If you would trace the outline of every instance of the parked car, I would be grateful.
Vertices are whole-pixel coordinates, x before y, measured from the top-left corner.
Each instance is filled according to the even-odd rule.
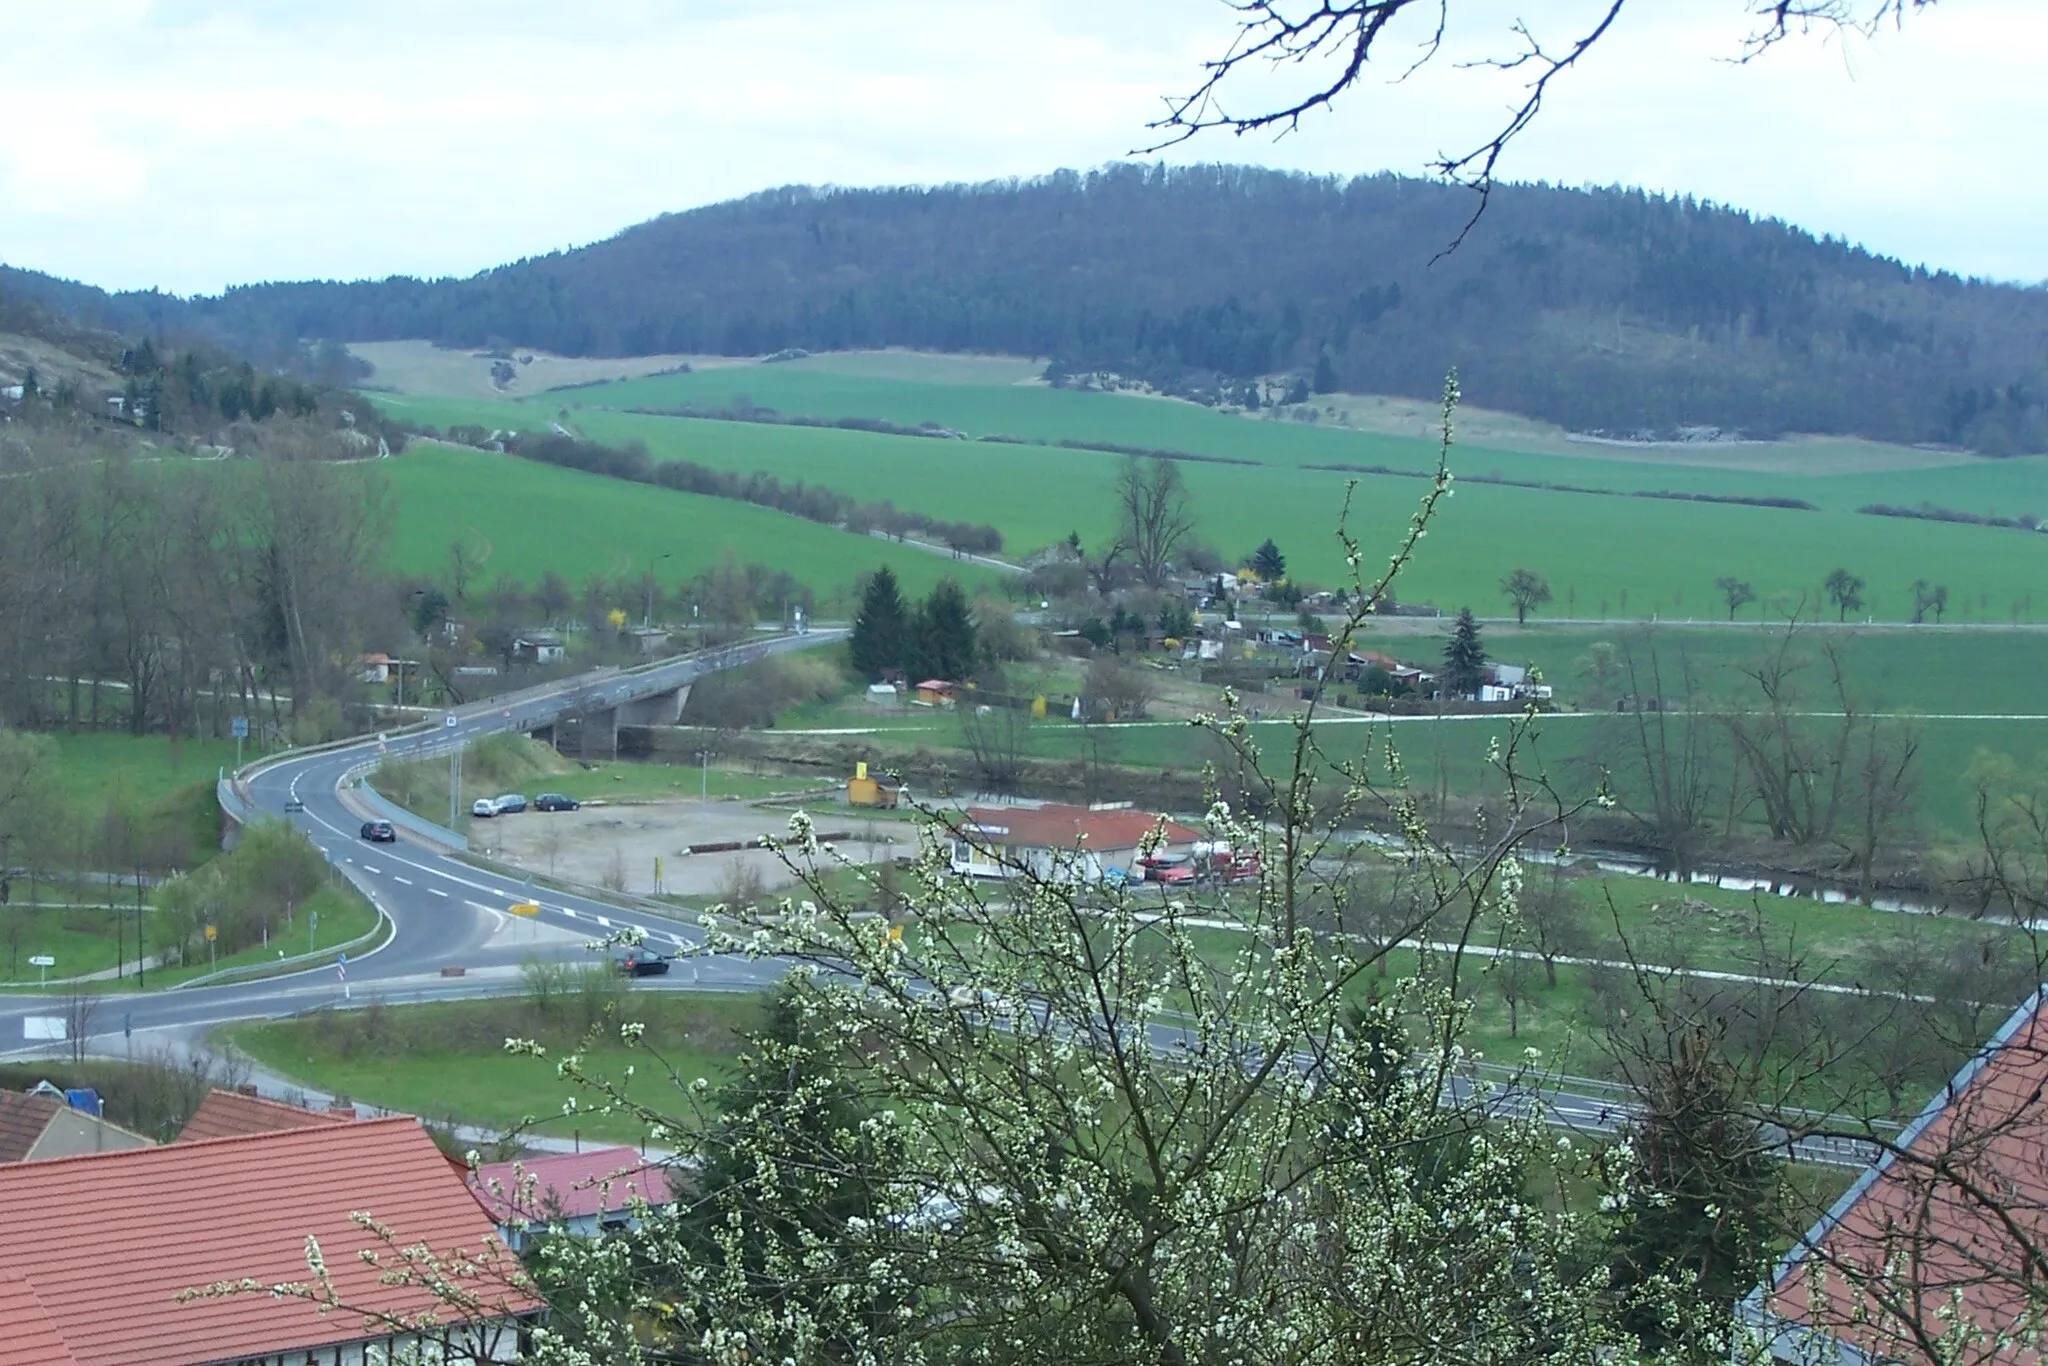
[[[580,802],[563,794],[553,793],[541,793],[534,799],[533,806],[537,812],[574,811],[580,808]]]
[[[614,960],[617,971],[635,977],[667,974],[670,968],[670,958],[646,947],[633,947],[627,949]]]
[[[1193,884],[1197,879],[1197,869],[1192,858],[1181,856],[1152,856],[1138,859],[1138,869],[1142,874],[1145,881],[1169,886]]]
[[[375,843],[395,843],[396,837],[395,828],[391,822],[382,820],[374,820],[363,823],[359,836],[364,840]]]
[[[528,799],[522,794],[513,793],[499,795],[495,800],[495,814],[500,815],[522,813],[528,809]]]
[[[486,818],[495,816],[498,810],[495,799],[489,798],[478,798],[473,802],[471,811],[472,817]]]

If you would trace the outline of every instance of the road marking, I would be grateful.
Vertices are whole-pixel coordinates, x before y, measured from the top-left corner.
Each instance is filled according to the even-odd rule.
[[[609,929],[612,928],[612,921],[607,917],[601,915],[593,917],[601,927]]]
[[[366,872],[373,875],[381,875],[381,868],[372,865],[364,864],[363,867]]]
[[[449,897],[449,893],[440,889],[431,887],[427,889],[430,893],[445,899]]]
[[[395,882],[409,886],[414,885],[411,879],[395,874],[392,877]]]
[[[561,914],[573,918],[580,918],[581,913],[571,908],[561,908]]]

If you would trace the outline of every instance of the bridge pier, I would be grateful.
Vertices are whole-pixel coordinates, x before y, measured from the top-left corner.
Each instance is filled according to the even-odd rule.
[[[534,729],[533,735],[547,739],[561,753],[582,759],[605,758],[616,760],[619,753],[619,732],[622,727],[642,728],[678,725],[691,688],[686,684],[672,690],[612,705],[565,711],[551,725]]]

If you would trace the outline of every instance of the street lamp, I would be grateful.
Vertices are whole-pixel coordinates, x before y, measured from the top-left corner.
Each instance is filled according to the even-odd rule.
[[[653,565],[672,557],[670,552],[663,552],[655,557],[648,570],[646,586],[646,599],[643,617],[643,629],[651,628],[651,619],[652,601],[656,585]]]

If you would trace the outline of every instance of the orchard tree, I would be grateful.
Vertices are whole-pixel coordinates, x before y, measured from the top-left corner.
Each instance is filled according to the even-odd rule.
[[[1552,601],[1552,591],[1546,579],[1526,568],[1517,568],[1500,582],[1501,591],[1509,600],[1517,615],[1518,625],[1525,625],[1529,611]]]
[[[902,668],[905,660],[906,610],[897,581],[891,569],[885,564],[870,575],[863,586],[861,602],[853,623],[849,644],[852,666],[858,674],[872,682],[880,679],[889,671]]]
[[[1847,612],[1861,609],[1864,603],[1863,594],[1865,579],[1842,568],[1837,568],[1828,575],[1823,586],[1828,599],[1838,606],[1838,621],[1845,621]]]
[[[1731,576],[1724,576],[1716,579],[1715,584],[1727,607],[1729,621],[1733,621],[1738,610],[1743,606],[1756,600],[1756,595],[1750,582]]]
[[[1175,551],[1194,528],[1186,488],[1177,463],[1160,455],[1143,460],[1127,456],[1118,478],[1116,492],[1120,514],[1121,543],[1128,547],[1137,572],[1146,585],[1157,590],[1165,581]]]

